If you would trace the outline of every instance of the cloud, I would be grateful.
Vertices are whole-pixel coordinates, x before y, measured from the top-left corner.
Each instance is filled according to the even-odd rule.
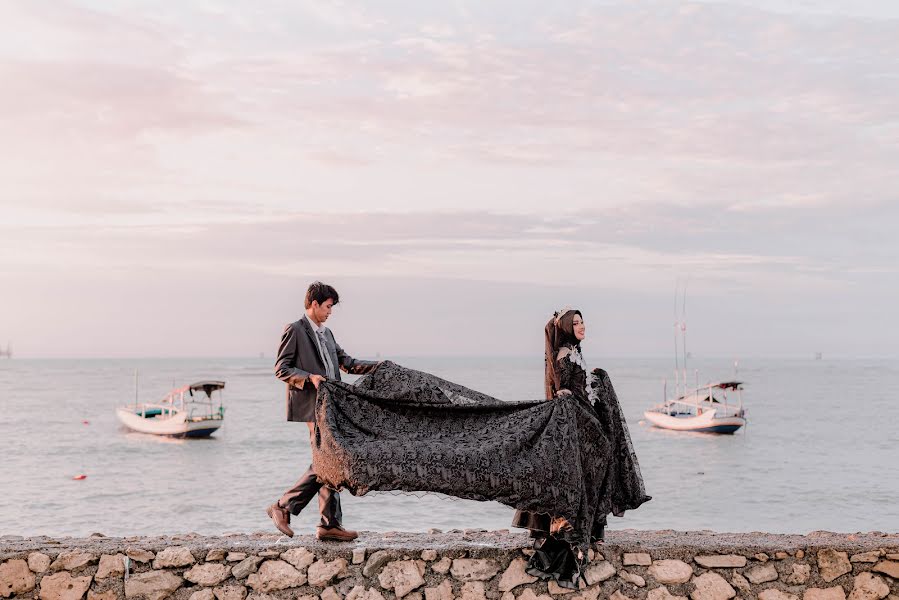
[[[657,278],[675,272],[701,274],[713,289],[763,286],[828,288],[846,281],[842,270],[858,253],[835,260],[835,256],[802,246],[809,237],[792,233],[801,222],[800,215],[767,232],[770,242],[766,248],[759,248],[754,234],[765,217],[748,218],[746,213],[718,210],[679,214],[660,207],[652,217],[633,211],[588,214],[565,220],[484,212],[432,214],[359,213],[340,215],[295,214],[246,222],[197,223],[190,225],[59,227],[7,231],[6,243],[20,254],[6,261],[6,268],[30,269],[55,265],[59,259],[56,249],[64,243],[70,267],[88,269],[96,263],[110,269],[144,268],[229,273],[235,270],[285,276],[310,270],[347,276],[435,277],[552,285],[578,280],[586,273],[603,273],[605,284],[621,290],[645,290],[654,286]],[[851,247],[852,233],[845,239],[835,239],[832,243]],[[880,246],[885,252],[893,246],[884,239]]]
[[[267,2],[224,10],[218,3],[174,4],[150,0],[128,6],[33,2],[0,6],[9,33],[0,42],[0,77],[8,84],[0,101],[0,269],[13,288],[64,272],[77,279],[105,269],[101,284],[120,291],[149,271],[160,286],[193,273],[272,284],[312,272],[408,281],[418,278],[520,289],[541,286],[652,295],[677,273],[694,273],[704,295],[741,293],[764,308],[770,296],[787,294],[831,307],[853,289],[884,300],[896,295],[883,281],[895,272],[899,138],[899,21],[828,12],[764,10],[732,2],[573,3],[561,10],[515,4],[373,6],[350,3]]]

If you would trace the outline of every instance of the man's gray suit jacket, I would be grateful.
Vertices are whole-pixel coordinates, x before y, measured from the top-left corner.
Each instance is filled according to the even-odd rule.
[[[296,322],[286,325],[281,340],[275,367],[275,375],[287,384],[287,421],[310,422],[316,420],[314,415],[317,389],[308,380],[309,376],[315,374],[327,377],[325,366],[319,354],[315,338],[315,333],[307,319],[303,317]],[[340,369],[351,374],[364,374],[374,369],[378,362],[358,360],[351,357],[338,345],[330,329],[326,329],[324,333],[326,349],[330,356],[332,364],[339,366],[336,379],[340,380]]]

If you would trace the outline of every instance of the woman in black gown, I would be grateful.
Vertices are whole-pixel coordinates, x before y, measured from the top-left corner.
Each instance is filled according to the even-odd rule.
[[[562,309],[545,326],[545,394],[548,401],[568,395],[592,408],[611,447],[608,476],[605,485],[611,512],[617,516],[623,516],[625,510],[636,508],[648,500],[626,424],[608,375],[604,370],[596,369],[588,374],[579,343],[585,338],[586,330],[583,316],[579,310]],[[516,511],[512,526],[530,529],[534,542],[534,553],[527,564],[527,572],[542,579],[554,579],[562,587],[576,589],[587,558],[582,547],[573,544],[569,536],[572,527],[564,518],[548,514],[523,511]],[[596,514],[591,529],[591,541],[603,541],[607,514]]]

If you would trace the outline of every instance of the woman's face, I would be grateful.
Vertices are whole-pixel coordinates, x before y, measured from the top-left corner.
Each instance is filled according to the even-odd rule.
[[[581,341],[585,339],[585,335],[586,331],[585,324],[583,319],[579,314],[575,314],[572,322],[574,334],[577,340]]]

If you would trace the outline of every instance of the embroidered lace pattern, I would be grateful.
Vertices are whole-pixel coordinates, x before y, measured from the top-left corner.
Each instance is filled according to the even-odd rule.
[[[352,385],[328,380],[320,386],[316,407],[316,432],[312,459],[318,476],[327,483],[360,496],[370,491],[436,492],[473,500],[494,500],[518,509],[561,516],[573,526],[566,536],[571,543],[586,548],[593,522],[611,512],[618,515],[647,501],[633,449],[607,373],[601,371],[590,391],[603,412],[596,411],[588,399],[586,373],[578,364],[563,359],[562,369],[570,369],[572,395],[549,401],[505,402],[432,375],[385,362]]]

